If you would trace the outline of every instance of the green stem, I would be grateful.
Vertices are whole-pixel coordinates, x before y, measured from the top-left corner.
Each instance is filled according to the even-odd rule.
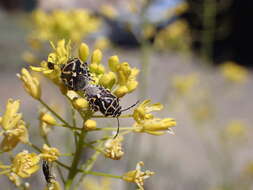
[[[5,171],[1,171],[0,174],[1,175],[9,173],[11,170],[3,170]]]
[[[99,148],[94,146],[91,144],[84,143],[83,145],[86,147],[88,147],[98,152],[103,153],[105,152],[103,150]]]
[[[100,172],[88,171],[83,171],[84,174],[85,172],[86,176],[88,174],[96,176],[110,177],[111,178],[122,179],[122,176],[118,176],[111,174],[104,173]]]
[[[69,171],[67,180],[65,184],[65,189],[67,190],[71,189],[72,184],[75,177],[78,172],[78,166],[82,153],[84,140],[86,135],[86,131],[83,130],[79,136],[77,143],[76,151]],[[92,112],[89,112],[84,119],[83,123],[91,117]]]
[[[83,164],[81,168],[82,168],[82,169],[78,171],[83,173],[79,180],[75,186],[74,190],[77,190],[80,185],[80,184],[83,180],[83,179],[87,174],[86,172],[90,171],[94,165],[96,160],[97,160],[97,159],[101,152],[96,150],[94,154],[93,154],[89,160],[87,160],[85,164]],[[97,147],[97,149],[100,149],[102,147],[103,143],[102,141]]]

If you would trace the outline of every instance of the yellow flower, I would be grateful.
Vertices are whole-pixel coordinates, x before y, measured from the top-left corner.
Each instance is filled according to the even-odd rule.
[[[132,182],[137,184],[137,185],[140,190],[144,190],[144,180],[147,179],[153,175],[154,175],[154,172],[147,170],[143,172],[142,170],[141,172],[141,167],[144,166],[144,163],[141,161],[137,163],[136,168],[135,170],[130,171],[126,173],[122,176],[122,179],[128,182]]]
[[[239,65],[234,62],[230,61],[228,61],[224,63],[220,66],[221,72],[225,78],[233,82],[237,82],[242,83],[240,82],[245,82],[248,76],[248,71],[243,67]]]
[[[105,87],[106,88],[111,89],[115,83],[116,81],[116,76],[114,72],[109,72],[104,74],[103,74],[99,80],[99,84]]]
[[[22,121],[20,121],[18,125],[15,128],[7,130],[3,133],[4,137],[0,145],[1,150],[5,152],[9,151],[16,147],[19,142],[26,143],[30,142],[29,141],[29,138],[27,128],[25,127],[25,123]]]
[[[105,150],[105,156],[114,160],[119,160],[124,154],[124,152],[122,150],[122,146],[121,142],[123,141],[123,137],[122,136],[118,136],[118,137],[114,139],[110,139],[106,141],[104,146],[105,146],[104,152]]]
[[[27,178],[31,176],[34,173],[38,171],[40,167],[39,164],[40,158],[37,154],[33,153],[28,153],[28,151],[24,150],[16,155],[12,163],[11,170],[20,177],[23,178]]]
[[[20,107],[20,101],[18,100],[15,101],[11,99],[8,99],[6,107],[6,110],[3,116],[2,117],[1,122],[1,126],[2,126],[4,130],[6,130],[14,128],[21,119],[22,118],[22,114],[21,113],[17,113]]]
[[[193,74],[183,75],[179,75],[175,76],[172,80],[172,86],[176,91],[177,92],[181,95],[185,95],[186,94],[192,90],[194,86],[196,86],[198,82],[199,82],[198,77],[194,72]]]
[[[99,20],[91,15],[87,10],[82,9],[76,10],[67,11],[59,10],[55,10],[48,13],[41,10],[37,10],[33,12],[32,17],[33,25],[33,31],[30,35],[30,38],[38,40],[42,42],[50,40],[55,41],[61,39],[65,39],[73,41],[75,43],[80,43],[82,39],[91,33],[97,30],[100,24]]]
[[[246,136],[247,132],[247,127],[243,121],[237,120],[232,120],[227,126],[225,129],[225,136],[229,138],[233,138],[236,139],[241,138]]]
[[[97,125],[95,120],[94,120],[88,119],[90,120],[85,121],[83,125],[84,130],[91,131],[91,130],[95,130]]]
[[[29,140],[27,128],[25,126],[25,122],[20,119],[22,119],[22,115],[21,113],[17,113],[19,109],[20,105],[20,101],[18,100],[15,101],[11,99],[9,99],[6,106],[6,110],[2,118],[2,120],[0,124],[4,130],[2,134],[4,135],[4,137],[0,145],[1,150],[5,152],[9,151],[16,147],[19,142],[26,143],[28,143]]]
[[[61,74],[61,65],[67,63],[67,62],[71,56],[71,51],[70,40],[67,44],[65,41],[66,40],[61,40],[57,42],[56,47],[52,42],[51,45],[54,51],[49,54],[48,57],[47,61],[42,61],[39,67],[30,66],[30,67],[33,71],[40,72],[41,72],[47,77],[55,83],[58,84],[62,83],[61,82],[60,76]],[[50,65],[48,63],[52,64],[52,66],[48,66]]]
[[[155,111],[158,111],[163,109],[163,105],[159,103],[151,104],[151,100],[147,100],[143,101],[137,108],[135,108],[133,115],[134,119],[136,122],[140,122],[147,119],[151,119],[155,117],[149,112]]]
[[[119,86],[115,89],[114,94],[118,97],[123,97],[125,94],[130,93],[136,89],[138,85],[138,83],[136,80],[136,76],[138,75],[139,71],[137,68],[131,68],[127,62],[120,63],[119,64],[116,56],[109,58],[109,66],[112,71],[114,71],[117,77],[117,83]]]
[[[24,87],[28,94],[30,94],[33,98],[38,99],[40,99],[41,95],[41,90],[40,83],[37,78],[33,77],[24,67],[21,71],[21,75],[19,74],[16,75],[23,81]]]
[[[188,26],[187,22],[186,22],[182,20],[178,20],[173,23],[169,25],[164,29],[157,33],[154,44],[154,46],[160,50],[165,50],[169,48],[170,49],[175,50],[188,51],[190,48],[190,42],[191,42],[189,26]]]
[[[145,133],[147,133],[153,135],[162,135],[167,133],[172,134],[174,134],[173,130],[170,128],[176,126],[176,122],[174,119],[170,118],[161,119],[159,118],[154,118],[152,119],[145,120],[139,123],[136,122],[134,125],[134,132]]]
[[[167,133],[174,134],[174,133],[171,128],[175,126],[176,125],[176,121],[174,119],[170,118],[161,119],[159,118],[155,118],[153,114],[149,113],[153,111],[158,111],[162,109],[164,107],[159,103],[153,104],[152,105],[150,100],[146,100],[143,102],[134,110],[133,117],[136,122],[133,126],[134,130],[134,132],[139,132],[146,133],[154,135],[162,135]]]
[[[49,161],[47,162],[52,162],[58,160],[58,158],[60,155],[60,153],[58,149],[57,148],[49,147],[48,145],[44,144],[42,150],[42,154],[41,152],[40,157],[44,160]]]

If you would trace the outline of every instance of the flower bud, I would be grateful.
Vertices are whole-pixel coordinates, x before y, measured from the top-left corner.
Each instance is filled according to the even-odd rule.
[[[100,74],[106,73],[105,72],[105,67],[102,65],[98,65],[97,69],[97,73]]]
[[[128,93],[128,88],[125,86],[119,86],[114,92],[115,95],[120,98],[121,97],[122,97],[126,94]]]
[[[85,123],[84,121],[83,128],[88,131],[95,130],[96,128],[96,121],[94,120],[89,120],[91,119],[87,120]]]
[[[102,56],[103,56],[101,51],[99,49],[95,49],[97,50],[94,50],[91,58],[91,62],[93,63],[97,63],[97,64],[101,62],[102,58]]]
[[[41,89],[40,84],[37,78],[31,76],[31,75],[24,67],[21,71],[21,75],[19,74],[16,75],[23,81],[25,90],[26,90],[28,94],[30,94],[33,98],[38,99],[40,99],[41,95]]]
[[[90,72],[93,73],[97,73],[98,68],[98,64],[92,63],[89,65]]]
[[[40,118],[40,120],[44,122],[49,125],[53,126],[57,124],[57,123],[54,117],[47,113],[41,113]]]
[[[89,54],[89,48],[87,44],[83,43],[82,42],[79,48],[79,58],[84,62],[86,62],[87,59]]]
[[[113,72],[116,72],[117,68],[118,63],[119,65],[119,60],[118,56],[114,55],[116,56],[111,56],[108,61],[109,67]]]
[[[132,92],[133,91],[137,88],[138,84],[138,82],[136,81],[131,81],[127,83],[128,93]]]
[[[99,80],[99,84],[105,87],[106,88],[107,88],[111,89],[115,83],[116,81],[116,77],[115,73],[111,72],[108,73],[103,75]]]
[[[87,100],[83,98],[76,98],[73,100],[73,104],[76,109],[84,109],[89,107],[89,104]]]

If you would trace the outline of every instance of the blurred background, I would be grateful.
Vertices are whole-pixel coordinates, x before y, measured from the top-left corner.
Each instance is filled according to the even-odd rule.
[[[46,60],[48,54],[51,50],[49,40],[54,42],[63,38],[71,40],[76,48],[82,41],[90,45],[91,49],[100,48],[104,54],[104,62],[112,55],[118,55],[121,61],[125,61],[141,70],[139,89],[121,100],[123,107],[127,107],[129,102],[134,102],[138,99],[150,99],[154,102],[160,102],[166,106],[161,116],[175,118],[178,124],[175,130],[176,135],[152,136],[145,134],[132,134],[127,137],[124,145],[125,155],[121,160],[116,162],[102,157],[97,162],[94,170],[110,173],[120,174],[135,168],[135,164],[140,160],[144,161],[145,166],[156,173],[145,185],[145,189],[150,190],[156,189],[163,190],[253,190],[253,168],[252,131],[253,93],[252,60],[251,45],[253,32],[249,22],[253,15],[251,1],[229,0],[111,0],[103,1],[83,0],[0,0],[0,110],[1,116],[5,109],[5,105],[8,98],[21,99],[21,107],[25,120],[30,122],[35,135],[31,135],[31,141],[36,142],[37,113],[39,105],[25,93],[20,82],[16,76],[22,67],[39,64],[42,60]],[[41,79],[43,84],[43,97],[63,114],[68,115],[69,111],[65,109],[66,102],[61,98],[56,88]],[[52,145],[64,144],[63,150],[69,150],[70,137],[66,136],[63,129],[58,132],[58,139],[51,137]],[[42,189],[45,184],[41,171],[28,180],[31,184],[32,189]],[[109,189],[135,189],[134,185],[108,179]],[[2,176],[0,176],[1,189],[15,189],[15,187]],[[105,189],[100,178],[91,177],[87,179],[90,183],[97,184],[100,189]],[[121,125],[131,125],[133,121],[121,119]],[[93,190],[95,185],[91,188],[83,184],[83,189]],[[109,120],[104,120],[109,125],[116,124]],[[24,149],[20,144],[16,151]]]

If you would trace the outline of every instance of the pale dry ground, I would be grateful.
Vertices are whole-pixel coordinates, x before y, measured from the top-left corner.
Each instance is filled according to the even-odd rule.
[[[246,162],[253,159],[251,140],[241,145],[237,144],[232,152],[228,154],[224,153],[222,147],[217,140],[220,130],[226,123],[232,119],[242,119],[249,127],[249,136],[252,137],[252,113],[253,109],[252,96],[253,98],[252,76],[245,85],[238,85],[234,87],[226,85],[227,84],[219,74],[215,68],[208,68],[200,66],[200,62],[196,59],[187,58],[174,53],[150,53],[150,68],[147,82],[148,88],[146,95],[143,99],[149,98],[156,102],[161,102],[166,103],[165,110],[159,116],[167,116],[175,118],[178,123],[175,136],[166,135],[157,137],[143,134],[135,134],[128,137],[124,145],[125,155],[121,161],[113,161],[101,157],[98,161],[94,169],[96,171],[101,171],[110,173],[121,174],[128,170],[133,169],[138,161],[141,160],[145,162],[145,167],[156,172],[155,176],[148,180],[145,189],[151,190],[155,189],[164,190],[206,190],[215,185],[220,183],[223,176],[228,180],[236,182],[235,176],[237,176]],[[38,116],[37,112],[39,105],[25,93],[20,82],[15,75],[20,69],[24,65],[20,59],[20,55],[26,46],[24,41],[25,31],[17,25],[15,19],[11,19],[0,14],[0,58],[0,64],[1,68],[0,75],[0,113],[2,114],[6,102],[8,98],[21,99],[21,110],[24,114],[25,120],[31,124],[31,141],[39,145],[42,143],[35,134],[38,124],[36,120]],[[170,105],[174,104],[173,99],[169,103],[164,101],[173,93],[169,84],[173,75],[182,74],[186,74],[196,72],[200,75],[200,89],[195,89],[193,95],[198,96],[202,89],[207,89],[211,100],[211,104],[215,111],[214,116],[209,121],[198,126],[193,120],[189,111],[187,99],[184,98],[177,102],[175,109]],[[69,113],[69,110],[64,111],[67,103],[63,101],[58,90],[56,88],[49,85],[44,81],[42,86],[43,88],[43,98],[47,100],[58,107],[63,115]],[[140,67],[140,51],[125,51],[116,49],[109,52],[103,57],[105,58],[116,53],[122,61],[128,61],[132,66]],[[50,138],[52,144],[64,152],[74,147],[70,147],[71,138],[65,134],[65,130],[59,129]],[[32,187],[36,187],[41,190],[44,184],[44,180],[40,172],[28,180]],[[123,98],[121,102],[124,108],[137,100],[138,92],[132,94]],[[4,176],[0,176],[1,190],[15,189],[7,180]],[[112,189],[121,189],[125,183],[115,182]],[[131,125],[134,121],[121,119],[121,125]],[[116,120],[105,119],[105,123],[109,125],[116,125]],[[134,135],[140,139],[136,145],[130,145]],[[19,145],[15,152],[21,151],[24,147]],[[131,161],[130,167],[126,169],[126,162]],[[234,162],[228,163],[226,157],[228,156]],[[9,161],[5,158],[1,157],[4,162]]]

